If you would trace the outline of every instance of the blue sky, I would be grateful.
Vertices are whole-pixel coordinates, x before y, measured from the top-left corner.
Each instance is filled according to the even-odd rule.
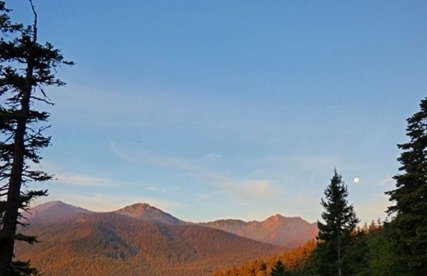
[[[406,118],[419,110],[419,101],[427,95],[427,1],[224,1],[220,0],[180,1],[34,0],[38,12],[40,41],[50,41],[61,50],[65,57],[76,62],[76,66],[61,68],[57,74],[69,84],[63,88],[48,88],[49,94],[56,105],[47,109],[51,112],[52,146],[45,150],[42,167],[56,176],[57,180],[39,186],[50,190],[50,196],[40,201],[59,200],[93,210],[112,210],[137,202],[147,202],[184,220],[205,221],[223,218],[237,218],[245,220],[262,220],[277,213],[287,216],[300,216],[310,221],[321,219],[320,199],[336,168],[348,186],[349,198],[362,222],[385,217],[384,211],[389,204],[384,192],[395,187],[392,178],[398,171],[399,164],[396,160],[400,153],[395,144],[406,142]],[[8,2],[15,20],[31,23],[31,12],[26,0]],[[354,176],[361,178],[359,183],[353,183]]]

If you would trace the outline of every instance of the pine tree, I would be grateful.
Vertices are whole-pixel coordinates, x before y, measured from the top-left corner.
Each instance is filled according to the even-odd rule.
[[[285,268],[283,262],[279,259],[274,265],[270,274],[272,276],[281,276],[285,275]]]
[[[17,225],[22,223],[22,212],[35,197],[47,195],[47,190],[28,190],[28,184],[32,181],[47,181],[52,177],[43,171],[35,169],[33,165],[40,162],[42,158],[39,153],[40,149],[47,147],[50,142],[50,137],[43,136],[43,131],[50,126],[41,124],[48,121],[49,116],[48,112],[36,110],[34,103],[52,104],[45,92],[44,87],[49,86],[61,86],[65,84],[54,76],[55,68],[62,64],[73,64],[65,61],[59,51],[49,43],[42,45],[37,42],[37,15],[33,2],[29,0],[34,17],[34,23],[28,26],[12,23],[9,16],[10,10],[6,8],[4,1],[0,1],[0,98],[2,102],[0,106],[0,243],[0,275],[27,274],[36,274],[31,269],[28,262],[12,262],[15,240],[23,240],[31,243],[36,241],[35,237],[23,235],[17,232]]]
[[[352,205],[349,205],[347,201],[348,194],[347,187],[342,180],[342,177],[335,170],[329,186],[325,190],[326,200],[321,199],[321,205],[326,209],[321,215],[325,223],[318,221],[318,238],[320,241],[313,255],[315,259],[315,268],[320,275],[344,275],[348,273],[341,263],[346,253],[346,247],[350,242],[352,232],[359,221],[357,218]]]
[[[387,209],[390,214],[395,214],[395,217],[388,226],[391,233],[391,239],[397,251],[399,267],[403,267],[407,275],[424,275],[427,271],[427,97],[421,101],[420,106],[421,110],[408,119],[407,134],[411,140],[407,143],[397,145],[403,151],[398,159],[402,166],[398,169],[403,173],[394,176],[396,183],[396,189],[386,192],[395,204]]]

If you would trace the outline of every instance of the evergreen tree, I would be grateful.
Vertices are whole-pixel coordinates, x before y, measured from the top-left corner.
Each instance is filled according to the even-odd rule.
[[[407,134],[410,138],[409,142],[397,146],[404,151],[398,159],[402,166],[399,169],[402,173],[395,176],[396,184],[396,189],[386,192],[395,204],[387,209],[390,214],[395,214],[395,217],[388,226],[391,233],[390,237],[397,251],[399,267],[403,267],[407,275],[424,275],[427,271],[427,97],[420,102],[421,110],[408,119]]]
[[[263,261],[262,260],[259,268],[259,269],[257,273],[257,276],[262,276],[267,275],[267,264]]]
[[[326,209],[321,215],[325,223],[318,221],[318,238],[320,242],[315,250],[313,255],[315,260],[315,270],[322,275],[345,275],[349,274],[348,267],[344,267],[342,261],[346,254],[346,247],[350,244],[351,234],[359,221],[357,218],[352,205],[348,205],[347,198],[348,194],[347,187],[342,180],[342,177],[335,170],[329,186],[325,190],[326,200],[321,199],[321,205]]]
[[[29,0],[34,17],[34,23],[28,26],[12,23],[9,16],[10,11],[6,7],[4,1],[0,1],[0,97],[2,101],[0,107],[0,244],[0,275],[25,274],[35,274],[34,270],[29,269],[29,262],[12,262],[15,240],[24,240],[28,242],[35,242],[35,237],[23,235],[17,232],[17,225],[23,222],[21,212],[27,208],[29,202],[36,197],[47,195],[47,190],[28,190],[28,183],[32,181],[47,181],[52,177],[43,171],[34,169],[34,165],[41,161],[39,150],[49,145],[50,137],[43,136],[43,131],[50,126],[41,124],[47,121],[49,114],[44,111],[36,110],[34,103],[52,104],[43,89],[47,86],[61,86],[65,84],[54,76],[55,68],[62,64],[72,64],[65,61],[59,51],[49,43],[42,45],[37,42],[37,15],[33,2]]]
[[[370,273],[374,276],[380,276],[385,275],[392,276],[407,275],[401,266],[397,266],[396,261],[397,254],[392,242],[388,237],[389,237],[388,233],[385,233],[389,230],[388,226],[387,229],[381,229],[377,231],[369,233],[367,237],[367,243],[369,251],[369,261],[368,259]]]
[[[285,275],[285,268],[283,262],[279,259],[274,265],[273,267],[270,275],[273,276],[281,276]]]

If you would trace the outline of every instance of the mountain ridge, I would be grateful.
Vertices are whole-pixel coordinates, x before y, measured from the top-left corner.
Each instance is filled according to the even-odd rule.
[[[247,238],[265,243],[292,248],[305,244],[308,241],[316,238],[317,232],[317,224],[309,222],[300,217],[296,216],[287,217],[280,214],[272,215],[261,221],[254,220],[246,221],[239,219],[221,219],[209,222],[199,222],[199,223],[184,221],[147,203],[135,203],[113,211],[107,212],[98,212],[92,211],[65,203],[61,201],[52,201],[32,207],[30,213],[44,213],[43,218],[44,222],[53,221],[62,221],[65,219],[84,220],[89,216],[102,213],[114,213],[130,217],[141,220],[152,220],[160,223],[164,223],[174,225],[198,225],[213,228],[237,235],[241,237]],[[30,224],[36,218],[32,215],[28,217]]]
[[[218,268],[227,267],[236,263],[243,263],[261,257],[265,257],[282,252],[285,248],[242,237],[217,229],[191,223],[173,224],[162,221],[163,217],[152,219],[140,218],[141,213],[152,211],[158,215],[161,210],[144,205],[136,205],[127,209],[125,215],[121,209],[111,212],[93,212],[59,202],[33,208],[33,215],[28,226],[19,228],[20,232],[37,236],[41,242],[34,246],[18,242],[15,253],[18,259],[28,260],[43,273],[47,275],[108,275],[208,275]],[[55,214],[56,208],[60,214]]]
[[[310,240],[315,239],[318,231],[316,223],[310,223],[299,217],[287,217],[277,214],[262,221],[251,221],[247,222],[240,220],[221,220],[205,223],[203,225],[233,233],[237,235],[266,243],[283,246],[287,248],[294,248],[304,244]]]

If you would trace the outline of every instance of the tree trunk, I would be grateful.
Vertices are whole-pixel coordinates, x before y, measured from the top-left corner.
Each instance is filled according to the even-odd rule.
[[[18,214],[20,205],[20,193],[22,178],[22,173],[24,152],[25,120],[19,120],[24,122],[23,124],[21,121],[18,125],[15,136],[14,159],[8,190],[6,207],[3,224],[3,228],[1,232],[0,247],[0,275],[9,275],[11,271],[9,271],[13,256],[14,240],[18,218]]]
[[[341,273],[341,244],[340,229],[338,229],[337,232],[337,240],[338,244],[337,248],[338,258],[338,274],[339,276],[343,275]]]
[[[25,147],[25,137],[27,125],[27,121],[29,117],[30,99],[32,88],[32,80],[34,65],[31,54],[30,55],[27,60],[27,65],[25,79],[25,87],[22,93],[21,104],[21,108],[19,112],[14,138],[14,148],[13,161],[8,189],[6,206],[3,223],[3,227],[0,232],[0,275],[11,275],[11,265],[14,254],[14,245],[19,212],[19,208],[21,207],[21,197],[22,175],[24,167]]]

